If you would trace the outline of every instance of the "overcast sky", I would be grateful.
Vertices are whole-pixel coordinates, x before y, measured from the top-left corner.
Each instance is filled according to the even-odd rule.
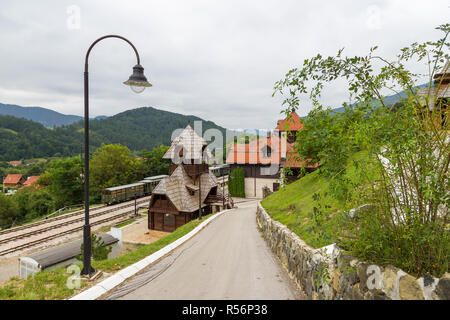
[[[67,114],[83,115],[83,69],[85,52],[92,41],[106,34],[119,34],[131,40],[138,49],[146,75],[153,86],[140,94],[135,94],[121,82],[127,80],[136,61],[133,51],[125,42],[115,39],[107,39],[95,47],[90,56],[90,71],[91,115],[112,115],[126,110],[144,106],[150,106],[169,111],[198,116],[228,128],[274,128],[280,115],[282,97],[272,97],[274,82],[282,78],[289,69],[300,65],[305,59],[317,54],[331,55],[344,46],[346,55],[364,55],[374,44],[380,47],[379,54],[393,59],[399,49],[415,41],[436,40],[441,34],[433,28],[449,21],[450,0],[408,1],[242,1],[131,1],[16,1],[2,0],[0,15],[0,102],[28,106],[40,106]],[[344,87],[335,86],[327,91],[323,98],[324,103],[337,106],[348,97]],[[310,108],[308,101],[303,101],[299,115],[306,115]]]

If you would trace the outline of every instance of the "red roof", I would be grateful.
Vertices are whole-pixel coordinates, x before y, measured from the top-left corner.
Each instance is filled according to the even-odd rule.
[[[30,177],[29,177],[27,181],[24,184],[24,186],[30,186],[34,184],[39,178],[41,176],[32,176]]]
[[[12,165],[21,165],[22,163],[22,161],[20,160],[18,161],[10,161],[9,163]]]
[[[286,154],[287,152],[285,163],[281,163],[281,141],[277,135],[273,135],[269,138],[261,138],[258,140],[254,140],[247,144],[234,144],[228,154],[226,162],[228,164],[276,164],[288,167],[307,167],[312,168],[317,167],[317,164],[313,165],[305,165],[304,161],[300,160],[293,151],[293,144],[286,142]],[[266,155],[265,148],[270,147],[270,156]]]
[[[261,138],[257,140],[252,141],[247,144],[234,144],[228,154],[226,163],[257,164],[279,164],[281,157],[280,149],[281,143],[280,139],[275,135],[273,135],[269,138]],[[266,155],[265,148],[268,146],[270,149],[270,156]]]
[[[277,121],[277,125],[276,130],[283,131],[292,131],[301,130],[303,127],[302,121],[298,115],[295,111],[292,111],[285,119]]]
[[[21,174],[8,174],[8,175],[3,182],[5,184],[16,184],[20,183],[20,180],[23,179],[23,175]]]

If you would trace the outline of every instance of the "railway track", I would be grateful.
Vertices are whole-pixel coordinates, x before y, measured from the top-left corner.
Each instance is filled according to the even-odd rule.
[[[35,230],[30,232],[24,233],[0,240],[0,245],[42,233],[43,233],[79,222],[84,221],[84,216],[79,218],[78,218]],[[82,230],[83,226],[79,226],[74,228],[57,233],[44,238],[35,240],[18,246],[0,251],[0,256],[1,256],[20,250],[32,247],[38,244],[46,242],[57,238],[66,235]],[[84,209],[83,211],[71,213],[66,215],[47,220],[41,221],[38,223],[7,230],[3,230],[8,232],[3,232],[3,234],[14,232],[38,226],[44,224],[40,222],[49,223],[84,214]],[[103,219],[91,222],[90,225],[93,226],[116,220],[122,217],[127,216],[131,213],[134,213],[134,208],[131,210],[107,217]],[[134,200],[133,202],[116,207],[90,215],[90,218],[99,217],[118,210],[122,210],[128,207],[134,207]],[[147,202],[149,198],[145,198],[136,202],[136,204],[141,204]],[[89,211],[97,211],[106,207],[107,206],[102,206]],[[118,222],[119,223],[128,220],[128,218]]]
[[[32,247],[39,244],[55,239],[59,237],[80,231],[83,229],[83,226],[79,226],[59,233],[54,235],[49,236],[44,238],[35,240],[22,245],[21,245],[1,251],[0,252],[0,256],[1,256],[21,250]],[[91,223],[90,225],[93,226],[105,223],[111,221],[116,220],[119,218],[130,215],[130,213],[134,213],[134,209],[133,211],[129,211],[119,214],[100,220]],[[117,222],[119,223],[129,220],[127,218]]]
[[[54,225],[26,233],[21,234],[0,240],[0,245],[6,243],[31,236],[49,231],[55,229],[79,222],[84,221],[84,216],[79,218],[67,221]],[[103,215],[119,210],[132,206],[130,205],[123,205],[118,207],[113,208],[90,215],[90,218],[94,218]],[[147,200],[136,201],[138,205],[147,201]]]
[[[12,228],[0,231],[0,236],[6,234],[15,232],[35,227],[41,225],[48,224],[57,221],[62,220],[79,215],[84,215],[84,210],[80,210],[78,211],[66,214],[53,218],[47,219],[29,224]],[[107,207],[106,205],[103,205],[98,207],[92,208],[90,208],[90,212],[98,211]],[[143,203],[143,201],[148,201],[148,197],[145,197],[142,201],[142,199],[137,201],[137,203]],[[134,206],[134,201],[133,204]]]
[[[81,210],[74,212],[58,216],[58,217],[47,219],[40,221],[21,226],[16,227],[7,229],[0,231],[0,235],[6,234],[19,231],[22,230],[35,227],[41,225],[54,222],[55,221],[66,219],[77,215],[84,214],[84,210]],[[107,207],[104,205],[102,206],[90,209],[90,212],[95,211],[96,211],[105,207]]]

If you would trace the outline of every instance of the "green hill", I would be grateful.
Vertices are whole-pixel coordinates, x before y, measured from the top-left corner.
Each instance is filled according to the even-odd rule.
[[[318,170],[306,175],[300,179],[280,189],[264,199],[261,203],[271,217],[275,220],[285,225],[311,246],[318,248],[333,243],[316,238],[317,234],[312,229],[313,224],[311,214],[316,203],[312,196],[316,193],[324,193],[328,192],[329,182],[321,176]],[[336,213],[341,211],[339,203],[328,195],[324,200],[330,207],[325,210],[330,217],[325,227],[326,231],[331,233],[330,229],[334,223],[334,218]]]
[[[39,107],[25,107],[17,105],[5,104],[0,103],[0,115],[8,115],[13,116],[18,118],[22,118],[40,123],[47,127],[56,127],[64,125],[68,125],[83,119],[83,117],[75,115],[70,115],[62,114],[53,110],[45,108]],[[106,118],[106,116],[100,116],[96,118]]]
[[[176,129],[183,128],[190,122],[193,126],[195,121],[202,121],[202,131],[212,128],[218,129],[225,133],[225,129],[210,121],[206,121],[196,116],[179,114],[156,109],[152,107],[144,107],[123,112],[114,116],[103,119],[90,120],[90,127],[91,133],[90,138],[91,152],[103,144],[118,143],[126,146],[132,150],[139,151],[144,149],[149,150],[162,144],[170,145],[172,132]],[[84,135],[84,122],[80,121],[69,125],[50,129],[39,123],[21,118],[0,115],[0,160],[5,161],[40,157],[61,156],[72,156],[80,154],[83,147]]]

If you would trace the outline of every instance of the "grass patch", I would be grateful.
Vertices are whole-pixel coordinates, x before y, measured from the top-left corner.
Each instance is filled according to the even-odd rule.
[[[372,176],[372,179],[376,179],[374,171],[367,163],[369,157],[366,152],[358,152],[349,157],[347,166],[342,178],[343,183],[333,184],[318,170],[308,174],[296,181],[283,187],[266,198],[261,203],[271,217],[275,220],[285,225],[307,243],[314,248],[319,248],[330,244],[339,242],[338,235],[340,231],[338,228],[342,225],[342,221],[344,211],[357,206],[354,200],[348,197],[349,194],[356,195],[353,185],[355,183],[359,183],[361,178],[358,174],[358,168],[364,166],[367,174]],[[319,216],[320,224],[314,223],[312,215],[314,208],[318,208],[322,213],[322,217]],[[320,194],[320,200],[317,199],[317,194]]]
[[[132,223],[136,221],[136,219],[132,219],[128,220],[119,224],[120,225],[114,226],[117,228],[121,228]]]
[[[14,278],[0,286],[0,300],[56,300],[68,298],[75,294],[78,290],[68,288],[66,284],[68,279],[72,274],[67,273],[65,268],[59,268],[53,270],[43,271],[36,274],[25,279]],[[97,270],[108,272],[115,272],[132,264],[161,249],[191,231],[202,222],[212,215],[203,216],[201,220],[196,219],[178,228],[170,234],[148,245],[141,246],[135,250],[113,259],[92,262],[93,267]],[[81,288],[87,287],[87,281],[81,281]]]
[[[329,183],[325,178],[321,177],[319,171],[317,170],[296,181],[283,187],[278,191],[265,198],[261,203],[271,217],[275,220],[285,225],[307,243],[313,247],[318,248],[332,243],[328,243],[322,240],[317,240],[316,235],[309,231],[313,225],[312,220],[310,216],[316,203],[313,198],[314,194],[319,192],[324,193],[328,191]],[[330,196],[326,196],[323,200],[330,208],[325,209],[324,213],[329,215],[330,220],[326,222],[324,226],[327,231],[332,234],[332,230],[338,215],[337,213],[341,211],[341,207],[338,201]]]
[[[69,276],[74,275],[72,274],[66,273],[66,268],[60,268],[53,270],[40,272],[33,276],[31,276],[26,279],[13,278],[9,281],[0,287],[0,300],[56,300],[68,298],[76,292],[75,289],[69,289],[66,284]],[[87,281],[81,281],[81,289],[87,286]]]

